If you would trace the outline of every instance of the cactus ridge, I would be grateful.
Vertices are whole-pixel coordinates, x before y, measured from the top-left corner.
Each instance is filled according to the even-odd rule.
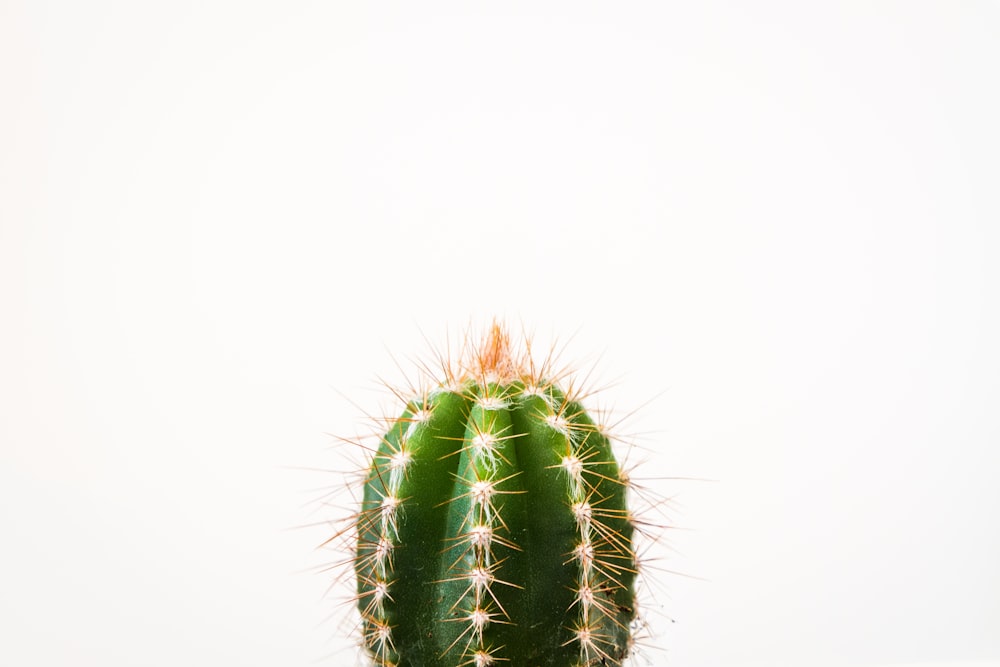
[[[443,363],[445,380],[431,390],[419,392],[381,436],[364,480],[361,509],[357,516],[354,568],[363,642],[372,661],[380,667],[509,665],[513,667],[619,665],[632,651],[637,611],[635,596],[637,568],[633,539],[635,526],[627,504],[628,480],[615,458],[608,435],[580,404],[580,394],[558,388],[562,377],[549,362],[536,367],[528,351],[514,354],[506,330],[496,323],[478,347],[468,347],[459,364]]]

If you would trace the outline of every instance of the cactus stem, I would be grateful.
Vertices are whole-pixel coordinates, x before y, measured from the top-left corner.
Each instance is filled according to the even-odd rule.
[[[647,531],[628,509],[632,494],[647,495],[616,459],[607,418],[594,419],[579,402],[592,394],[589,374],[579,383],[557,361],[559,350],[552,348],[539,364],[531,357],[531,340],[526,334],[515,348],[506,327],[495,322],[479,340],[466,335],[454,360],[450,351],[435,353],[444,378],[391,391],[404,405],[400,416],[384,420],[373,448],[360,443],[368,463],[360,509],[353,517],[354,608],[361,617],[362,644],[377,667],[481,667],[550,665],[554,667],[621,667],[633,650],[638,610],[636,599],[639,556],[634,539]],[[434,364],[423,363],[417,367],[429,375]]]

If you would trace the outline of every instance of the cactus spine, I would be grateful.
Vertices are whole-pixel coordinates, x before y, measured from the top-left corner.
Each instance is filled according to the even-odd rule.
[[[627,504],[627,486],[604,430],[587,414],[574,393],[559,388],[560,375],[546,364],[536,368],[528,352],[513,354],[507,330],[495,323],[479,346],[468,350],[458,365],[444,364],[445,380],[411,400],[381,438],[365,479],[362,506],[356,521],[356,596],[366,651],[378,667],[541,666],[621,665],[632,649],[632,625],[636,618],[634,528]]]

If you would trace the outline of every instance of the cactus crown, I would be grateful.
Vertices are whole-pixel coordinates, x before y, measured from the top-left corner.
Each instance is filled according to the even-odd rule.
[[[514,351],[508,331],[496,322],[477,346],[467,343],[456,364],[442,358],[443,382],[408,399],[401,415],[390,422],[371,457],[355,527],[356,600],[366,652],[378,667],[539,666],[620,665],[633,648],[632,626],[636,621],[634,527],[627,503],[627,485],[604,429],[580,405],[580,394],[557,386],[564,377],[549,360],[536,367],[528,345]]]

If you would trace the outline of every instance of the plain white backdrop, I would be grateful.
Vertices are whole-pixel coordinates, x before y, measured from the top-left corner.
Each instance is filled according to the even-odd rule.
[[[647,477],[699,477],[714,481],[652,481],[673,503],[658,566],[688,574],[659,576],[654,664],[685,666],[1000,663],[1000,5],[994,2],[509,2],[167,2],[6,0],[0,11],[0,664],[23,666],[235,665],[271,667],[353,664],[350,630],[339,625],[317,546],[342,508],[309,502],[341,484],[346,454],[329,433],[351,436],[365,428],[361,413],[389,405],[376,379],[402,383],[409,361],[467,324],[501,316],[568,343],[566,355],[610,384],[599,402],[633,414],[623,428],[645,449]]]

